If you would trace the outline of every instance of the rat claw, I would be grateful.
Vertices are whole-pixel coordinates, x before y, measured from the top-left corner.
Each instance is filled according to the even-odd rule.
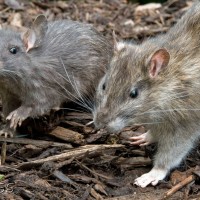
[[[135,141],[133,142],[130,143],[134,145],[145,146],[151,144],[153,141],[152,136],[151,136],[149,131],[146,132],[138,136],[131,137],[128,139],[133,140]]]
[[[6,117],[6,121],[7,119],[8,121],[12,119],[14,113],[12,112]]]
[[[21,119],[19,119],[18,124],[20,127],[22,124],[23,120]]]
[[[144,138],[145,137],[137,136],[139,137],[135,136],[137,137],[131,137],[130,139],[134,140],[136,141],[131,143],[131,144],[138,145],[140,145],[146,142]]]
[[[151,184],[154,186],[158,184],[159,180],[154,180]]]
[[[15,130],[17,127],[18,123],[18,119],[14,119],[13,122],[12,126],[10,127],[13,128]]]
[[[10,128],[14,128],[15,127],[16,115],[16,111],[11,112],[7,117],[6,120],[10,121]]]
[[[13,114],[13,118],[12,116],[10,123],[10,128],[11,128],[15,129],[17,121],[16,116],[15,118],[15,114]]]
[[[152,143],[146,142],[138,145],[140,146],[143,147],[141,146],[146,146]]]

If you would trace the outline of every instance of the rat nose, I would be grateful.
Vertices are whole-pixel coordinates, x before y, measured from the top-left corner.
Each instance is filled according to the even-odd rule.
[[[96,113],[96,115],[94,117],[94,124],[97,129],[101,129],[105,127],[107,123],[108,119],[107,121],[107,110],[103,109],[101,109],[101,111]]]
[[[106,128],[104,127],[106,126],[102,123],[98,123],[97,121],[94,121],[95,129],[98,130]]]

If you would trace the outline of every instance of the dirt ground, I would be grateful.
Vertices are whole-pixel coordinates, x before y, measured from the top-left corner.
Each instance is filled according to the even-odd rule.
[[[136,127],[124,130],[120,136],[109,135],[103,130],[95,131],[93,125],[88,123],[93,120],[91,114],[84,111],[80,108],[73,104],[69,104],[73,108],[80,109],[80,112],[72,112],[60,111],[49,116],[45,116],[38,119],[28,119],[19,130],[21,134],[14,138],[0,138],[1,163],[3,163],[5,157],[5,163],[0,166],[0,199],[13,200],[29,199],[54,200],[90,200],[94,199],[99,200],[103,199],[112,200],[154,200],[167,198],[172,200],[200,200],[200,183],[199,179],[200,173],[200,145],[197,145],[183,162],[180,167],[174,170],[171,175],[154,187],[139,188],[134,185],[134,179],[144,173],[151,169],[152,159],[157,147],[153,145],[144,148],[140,148],[136,146],[129,146],[126,142],[125,138],[129,135],[145,132],[143,127]],[[23,30],[23,26],[30,26],[32,22],[37,15],[42,13],[46,15],[48,20],[61,19],[71,19],[92,24],[107,37],[112,39],[112,31],[114,30],[118,39],[133,40],[140,42],[147,38],[157,34],[166,32],[183,14],[192,4],[193,0],[170,0],[162,4],[146,5],[146,7],[123,0],[82,0],[56,1],[45,0],[41,1],[37,0],[32,1],[0,0],[0,22],[3,28],[15,26],[15,29]],[[175,192],[173,191],[181,182],[182,188]]]

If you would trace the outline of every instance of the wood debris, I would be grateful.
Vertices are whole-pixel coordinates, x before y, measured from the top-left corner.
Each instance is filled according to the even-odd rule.
[[[149,171],[157,145],[151,145],[146,147],[132,146],[129,140],[131,136],[142,134],[146,131],[144,127],[129,127],[124,130],[118,135],[110,135],[104,130],[95,130],[92,120],[92,115],[76,105],[70,104],[65,106],[74,112],[65,109],[37,119],[28,119],[19,130],[20,134],[17,138],[0,138],[1,161],[0,166],[0,199],[12,200],[31,199],[39,199],[46,200],[53,199],[58,200],[62,199],[73,200],[93,200],[97,199],[118,200],[136,200],[159,199],[165,198],[173,200],[182,199],[198,200],[200,196],[199,172],[200,160],[199,154],[200,146],[196,147],[187,158],[183,164],[172,175],[155,187],[139,188],[134,185],[134,179],[144,173]],[[46,15],[48,20],[61,19],[70,19],[93,24],[95,28],[111,40],[112,40],[112,32],[115,31],[117,39],[134,40],[139,43],[147,38],[167,31],[183,14],[192,4],[194,0],[169,0],[163,4],[159,3],[151,3],[144,5],[140,5],[129,0],[85,0],[57,1],[45,0],[41,1],[35,0],[28,1],[20,0],[0,0],[0,28],[9,28],[22,32],[27,29],[23,27],[29,27],[36,16],[42,13]],[[0,126],[3,126],[1,99],[0,101]]]

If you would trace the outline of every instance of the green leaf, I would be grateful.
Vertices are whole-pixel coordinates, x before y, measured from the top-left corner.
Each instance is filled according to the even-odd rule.
[[[0,181],[4,180],[4,178],[5,176],[1,174],[0,175]]]

